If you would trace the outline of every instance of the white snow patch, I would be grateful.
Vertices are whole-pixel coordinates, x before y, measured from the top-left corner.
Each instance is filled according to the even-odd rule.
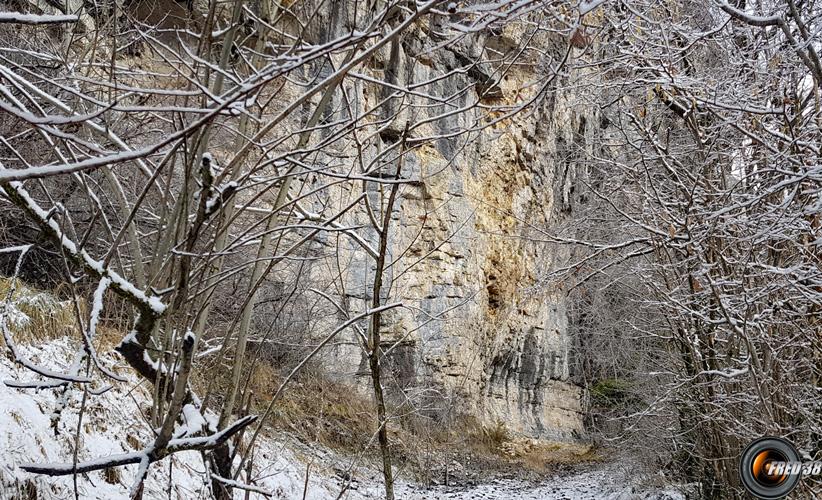
[[[191,404],[187,404],[183,406],[182,410],[184,425],[181,425],[178,431],[178,436],[181,437],[193,436],[202,430],[206,427],[206,421],[205,419],[198,409]]]

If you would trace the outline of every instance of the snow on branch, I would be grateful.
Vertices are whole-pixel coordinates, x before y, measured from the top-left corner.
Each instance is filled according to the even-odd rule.
[[[718,376],[727,379],[731,379],[745,375],[749,373],[749,367],[739,369],[717,370],[704,370],[698,373],[697,376]]]
[[[753,26],[761,27],[770,26],[777,26],[784,22],[780,15],[760,16],[749,14],[732,6],[726,1],[720,1],[719,6],[722,10],[732,17]]]
[[[216,481],[223,484],[236,488],[259,494],[265,497],[273,497],[275,493],[256,486],[247,484],[237,481],[229,479],[224,478],[215,474],[211,474],[211,478]]]
[[[23,211],[62,249],[62,253],[78,265],[83,267],[87,273],[104,281],[104,288],[110,288],[136,306],[139,311],[136,318],[133,332],[124,338],[116,349],[141,376],[153,383],[161,382],[161,376],[151,364],[146,362],[145,346],[157,320],[166,310],[167,306],[155,295],[147,294],[101,261],[95,259],[84,249],[79,247],[64,233],[56,220],[33,199],[19,181],[0,181],[0,193]],[[34,369],[38,367],[26,366],[44,376],[72,382],[89,382],[79,377],[68,379],[60,374]],[[0,178],[8,171],[0,163]],[[97,289],[101,300],[103,290]]]
[[[93,380],[83,376],[61,373],[50,370],[35,364],[22,354],[18,349],[12,338],[4,317],[0,322],[4,340],[12,355],[14,362],[44,377],[68,382],[79,383],[89,383]],[[14,385],[15,381],[10,381],[5,384],[10,386]],[[32,387],[30,383],[20,385],[27,387]],[[38,389],[43,387],[39,384],[34,384]],[[50,383],[47,385],[54,385]]]
[[[34,389],[38,391],[48,389],[56,389],[67,386],[70,382],[64,381],[28,381],[8,380],[4,380],[3,384],[10,388],[21,389]]]
[[[26,463],[19,466],[23,471],[51,476],[60,476],[106,469],[118,466],[156,462],[174,453],[192,450],[206,451],[221,445],[233,436],[258,419],[257,415],[250,415],[242,418],[223,430],[209,436],[171,440],[165,448],[157,449],[150,447],[137,452],[112,455],[74,464],[69,462],[40,464]]]
[[[88,355],[91,359],[96,367],[105,375],[115,380],[121,381],[126,381],[127,379],[114,373],[103,365],[100,361],[93,344],[93,340],[96,336],[97,326],[99,322],[99,318],[103,308],[103,297],[105,292],[111,283],[111,279],[107,277],[103,277],[100,281],[93,295],[93,305],[88,326],[88,330],[83,332],[84,347],[84,355]]]
[[[126,298],[134,302],[143,309],[148,309],[156,316],[161,315],[167,308],[157,296],[149,296],[109,267],[105,267],[102,262],[93,258],[83,249],[78,249],[77,245],[64,234],[56,220],[50,216],[49,212],[40,207],[24,188],[22,183],[17,181],[12,182],[0,183],[0,191],[16,205],[21,208],[31,216],[37,224],[61,246],[67,255],[85,268],[88,272],[100,278],[107,278],[110,282],[109,286],[117,291]],[[0,174],[8,171],[0,165]]]
[[[332,228],[340,230],[344,233],[349,236],[372,257],[376,259],[379,253],[373,247],[351,228],[347,228],[338,222],[334,221],[328,223],[320,214],[316,213],[310,212],[302,208],[299,204],[295,204],[295,208],[298,213],[297,218],[301,220],[320,222],[324,225],[330,225]]]
[[[80,18],[76,15],[45,15],[27,14],[16,12],[0,12],[0,23],[25,24],[31,25],[46,24],[54,24],[73,23],[78,21]]]

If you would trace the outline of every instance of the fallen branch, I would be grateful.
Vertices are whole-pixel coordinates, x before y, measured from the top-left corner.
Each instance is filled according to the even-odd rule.
[[[209,436],[170,440],[167,446],[162,449],[147,448],[137,452],[113,455],[75,464],[71,463],[50,463],[42,464],[26,463],[19,466],[23,471],[51,476],[60,476],[106,469],[119,466],[138,464],[146,460],[148,464],[161,460],[167,456],[181,451],[198,450],[203,451],[212,449],[223,444],[234,435],[259,418],[255,414],[240,419],[225,429]]]
[[[153,383],[159,383],[161,375],[147,359],[145,348],[156,321],[166,311],[166,306],[156,295],[148,295],[102,262],[91,257],[86,250],[81,248],[64,233],[56,220],[33,199],[20,182],[0,182],[0,193],[28,215],[55,244],[61,247],[63,254],[92,276],[107,280],[107,286],[134,305],[138,310],[133,332],[125,337],[120,345],[116,349],[139,374]],[[64,377],[57,377],[34,370],[44,376],[76,382],[78,380],[69,380]],[[0,163],[0,172],[8,171]]]

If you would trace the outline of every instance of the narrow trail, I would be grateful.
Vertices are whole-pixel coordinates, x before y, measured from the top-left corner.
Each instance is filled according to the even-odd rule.
[[[685,500],[685,495],[672,489],[662,489],[644,488],[625,480],[626,476],[623,471],[612,465],[599,465],[588,469],[559,475],[538,483],[530,483],[514,479],[502,479],[467,487],[451,487],[439,486],[428,489],[409,487],[400,488],[399,497],[408,500],[438,500],[442,499],[467,500],[596,500],[602,499],[615,500]]]

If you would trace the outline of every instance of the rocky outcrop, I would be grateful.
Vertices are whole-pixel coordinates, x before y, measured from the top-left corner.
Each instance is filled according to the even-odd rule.
[[[403,258],[388,269],[385,286],[392,301],[401,300],[407,307],[384,314],[384,346],[393,346],[385,362],[395,377],[389,384],[415,398],[421,408],[439,397],[451,402],[452,411],[470,413],[489,423],[504,422],[510,430],[538,438],[569,439],[582,429],[580,388],[572,383],[569,368],[570,339],[563,292],[540,285],[538,275],[563,256],[538,231],[562,220],[571,209],[575,176],[574,149],[585,146],[586,118],[576,112],[572,94],[562,90],[559,77],[538,96],[526,84],[536,78],[533,72],[512,69],[498,82],[488,76],[494,69],[478,65],[458,78],[443,80],[427,89],[434,94],[454,96],[448,105],[462,108],[483,95],[481,102],[518,103],[528,93],[537,100],[530,112],[511,117],[480,109],[434,120],[426,133],[441,138],[417,147],[405,160],[402,177],[415,181],[403,186],[393,221],[391,259]],[[515,47],[518,34],[507,30],[494,36],[467,40],[464,46],[429,51],[430,39],[409,37],[389,48],[372,64],[374,76],[400,83],[430,80],[448,70],[465,66],[482,46]],[[350,242],[345,292],[351,305],[368,299],[371,261],[362,249]],[[330,361],[342,377],[363,373],[366,365],[356,347],[337,347]],[[385,146],[399,140],[401,124],[412,113],[415,120],[445,112],[443,105],[406,108],[380,136]],[[385,88],[366,85],[356,97],[365,108],[386,97]],[[453,130],[475,128],[477,132],[447,138]],[[370,193],[377,207],[379,185],[373,184]],[[550,48],[551,39],[540,42]]]

